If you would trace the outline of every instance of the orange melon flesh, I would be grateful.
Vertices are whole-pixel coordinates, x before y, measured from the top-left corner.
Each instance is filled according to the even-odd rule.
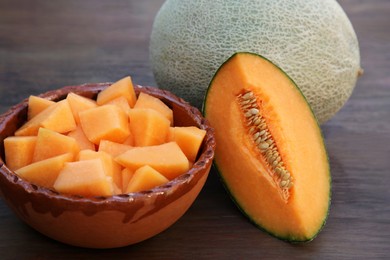
[[[152,109],[158,112],[170,121],[170,124],[172,127],[173,123],[173,112],[164,102],[157,98],[142,92],[139,95],[135,105],[134,108],[143,108]]]
[[[36,162],[23,167],[16,170],[15,173],[22,178],[29,182],[43,187],[52,188],[60,172],[64,166],[65,162],[71,162],[73,159],[73,154],[68,153],[46,159]]]
[[[114,105],[120,108],[126,113],[131,109],[129,104],[127,100],[124,96],[120,96],[118,97],[113,99],[107,102],[106,104]]]
[[[170,122],[163,116],[159,113],[152,109],[133,109],[129,111],[130,125],[130,130],[133,137],[135,147],[136,146],[145,146],[158,145],[164,143],[166,140],[169,132]]]
[[[66,163],[61,171],[58,176],[53,186],[59,192],[67,194],[71,194],[85,196],[111,196],[113,193],[112,179],[105,174],[103,163],[100,159],[92,159],[88,160]]]
[[[34,117],[41,112],[51,105],[55,103],[56,102],[46,99],[36,96],[31,95],[28,100],[28,120],[32,119]]]
[[[313,239],[325,222],[328,210],[330,198],[330,177],[328,161],[321,133],[315,118],[300,91],[290,79],[282,71],[267,60],[257,55],[248,53],[240,53],[233,56],[219,69],[211,83],[206,97],[204,113],[206,117],[215,130],[217,146],[215,160],[218,170],[228,189],[239,206],[252,221],[270,233],[282,239],[292,241],[307,241]],[[290,190],[290,196],[287,201],[281,196],[278,185],[270,176],[270,168],[257,150],[245,124],[245,116],[238,102],[238,95],[251,90],[262,105],[262,114],[265,119],[285,166],[292,175],[294,184]]]
[[[85,134],[90,141],[96,144],[99,144],[100,140],[104,139],[116,142],[123,142],[129,135],[129,128],[128,117],[125,112],[116,106],[112,105],[105,105],[83,111],[79,113],[81,126]]]
[[[76,127],[76,123],[74,119],[72,111],[66,99],[55,103],[44,110],[27,122],[15,132],[15,136],[30,136],[37,135],[38,131],[40,127],[46,128],[60,133],[65,133],[74,130]]]
[[[130,181],[134,174],[134,171],[129,170],[131,169],[125,168],[122,171],[122,193],[126,193],[127,188]]]
[[[145,191],[164,184],[168,182],[169,180],[157,171],[151,167],[147,165],[145,165],[137,170],[132,177],[129,182],[126,191],[126,193]]]
[[[99,159],[102,161],[104,169],[106,175],[111,177],[113,181],[117,188],[121,190],[122,186],[122,180],[121,171],[122,171],[121,167],[118,163],[114,161],[113,157],[107,153],[102,151],[94,152],[96,151],[86,150],[81,150],[78,156],[78,160],[81,161],[95,159]]]
[[[189,161],[194,162],[195,162],[199,149],[206,134],[206,131],[198,128],[196,127],[191,126],[189,127],[174,127],[172,131],[173,131],[171,138],[179,145],[181,149],[187,157]]]
[[[71,93],[68,94],[66,99],[67,99],[72,111],[75,120],[78,125],[80,123],[79,114],[82,111],[97,107],[97,105],[95,101],[91,99],[87,98],[71,92]]]
[[[4,146],[6,162],[8,168],[14,171],[31,163],[33,158],[33,155],[37,138],[36,136],[23,136],[19,137],[11,136],[4,139]]]
[[[77,125],[76,129],[72,131],[67,134],[68,137],[74,138],[79,146],[80,150],[84,150],[87,149],[95,151],[95,144],[88,140],[88,139],[85,135],[80,125]]]
[[[102,151],[107,153],[114,157],[114,158],[127,151],[133,148],[134,147],[129,145],[118,143],[117,143],[107,140],[101,140],[99,146],[99,151]]]
[[[40,161],[45,159],[67,153],[71,153],[75,156],[79,153],[79,146],[74,138],[69,137],[58,133],[48,129],[40,128],[37,137],[37,139],[33,155],[32,162]]]
[[[116,98],[121,97],[125,97],[128,103],[131,108],[135,105],[136,101],[136,95],[133,86],[132,82],[131,77],[128,76],[114,83],[104,90],[99,93],[97,97],[97,104],[100,105],[106,104],[108,102]]]
[[[155,146],[136,147],[116,157],[116,161],[125,167],[129,168],[130,170],[135,171],[139,168],[143,166],[148,165],[164,175],[167,179],[171,180],[184,173],[189,170],[189,161],[181,150],[179,146],[174,142],[167,143]]]

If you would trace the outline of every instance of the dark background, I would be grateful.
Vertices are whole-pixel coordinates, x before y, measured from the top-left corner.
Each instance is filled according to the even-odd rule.
[[[113,250],[94,250],[71,247],[46,238],[19,221],[0,199],[0,259],[20,259],[97,258],[132,257],[166,259],[201,258],[233,259],[266,258],[363,259],[390,258],[390,42],[390,0],[340,0],[341,4],[352,21],[360,42],[362,65],[366,73],[359,80],[351,98],[343,109],[331,120],[322,126],[329,154],[333,180],[333,193],[331,210],[327,225],[313,242],[301,245],[292,245],[278,240],[257,229],[245,219],[233,204],[220,184],[215,171],[211,171],[207,184],[196,201],[184,217],[162,234],[136,245]],[[154,17],[163,0],[94,1],[90,0],[33,1],[23,0],[0,0],[0,113],[28,96],[64,86],[90,82],[101,82],[114,81],[130,74],[136,84],[155,86],[149,62],[148,51],[149,37]]]

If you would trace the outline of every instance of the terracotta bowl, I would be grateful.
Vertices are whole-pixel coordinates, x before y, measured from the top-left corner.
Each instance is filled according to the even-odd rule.
[[[3,140],[14,133],[27,119],[27,99],[0,116],[0,195],[17,216],[33,228],[45,235],[61,242],[76,246],[94,248],[109,248],[120,247],[136,243],[149,238],[165,230],[180,218],[192,204],[202,188],[207,178],[214,157],[215,143],[213,130],[197,109],[191,106],[186,102],[170,93],[156,88],[135,86],[136,93],[145,92],[159,98],[173,110],[175,123],[176,126],[196,126],[207,131],[198,159],[189,171],[166,184],[148,191],[105,197],[95,197],[89,198],[78,196],[64,195],[52,190],[31,184],[18,177],[15,173],[8,168],[4,162],[4,149]],[[110,83],[102,83],[67,87],[45,93],[39,96],[56,101],[66,98],[67,93],[72,92],[91,98],[95,98],[98,92],[110,85]]]

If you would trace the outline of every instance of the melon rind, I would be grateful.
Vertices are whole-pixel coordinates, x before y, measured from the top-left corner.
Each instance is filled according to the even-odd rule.
[[[170,90],[198,107],[201,106],[206,89],[219,66],[235,52],[252,52],[265,56],[287,73],[299,86],[313,109],[320,123],[326,122],[343,106],[350,96],[356,83],[360,69],[360,57],[358,41],[351,23],[340,5],[335,0],[298,0],[293,1],[275,0],[245,0],[241,1],[225,0],[208,1],[204,0],[193,1],[189,0],[168,0],[163,5],[155,18],[150,43],[150,60],[158,87]]]

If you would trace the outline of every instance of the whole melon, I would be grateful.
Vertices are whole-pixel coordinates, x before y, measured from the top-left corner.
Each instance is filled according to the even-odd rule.
[[[253,52],[264,56],[283,69],[297,84],[307,99],[320,123],[326,122],[342,107],[350,96],[361,71],[359,47],[357,38],[351,23],[339,4],[334,0],[196,0],[167,0],[160,9],[154,21],[150,42],[150,56],[153,73],[158,87],[170,90],[198,107],[201,107],[205,92],[215,72],[228,57],[237,52]]]

